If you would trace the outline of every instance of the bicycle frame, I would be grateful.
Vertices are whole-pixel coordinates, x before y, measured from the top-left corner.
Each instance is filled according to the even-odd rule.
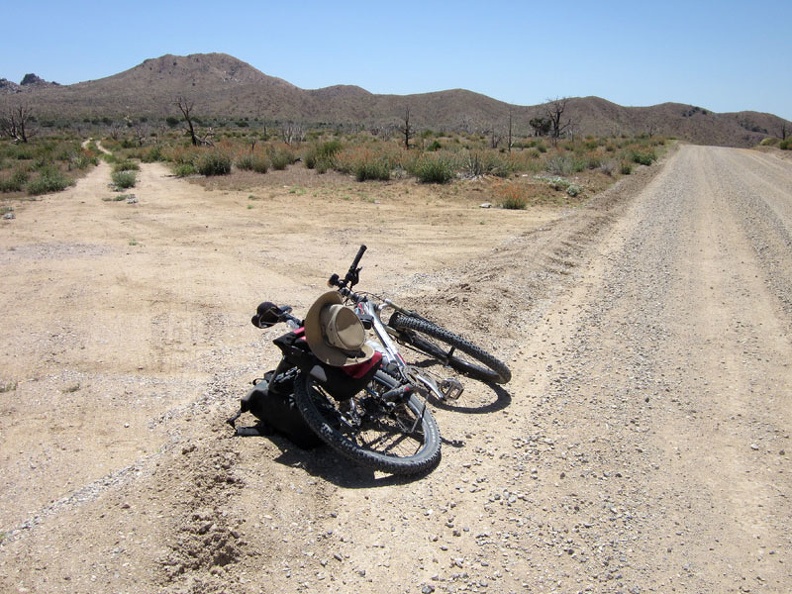
[[[400,353],[392,335],[395,331],[383,323],[380,315],[383,310],[390,307],[399,311],[406,311],[386,298],[378,305],[366,298],[352,293],[342,288],[341,293],[354,301],[356,314],[365,322],[370,322],[371,328],[380,343],[372,345],[382,353],[386,368],[397,369],[402,380],[411,384],[425,397],[430,393],[440,400],[457,399],[462,393],[465,387],[455,378],[448,378],[437,380],[428,373],[408,364]]]

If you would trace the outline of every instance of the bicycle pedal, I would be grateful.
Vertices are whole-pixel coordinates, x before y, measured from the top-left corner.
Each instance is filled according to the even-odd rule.
[[[448,378],[440,382],[440,389],[443,394],[444,399],[452,400],[456,400],[460,397],[464,390],[464,386],[459,381],[454,378]]]

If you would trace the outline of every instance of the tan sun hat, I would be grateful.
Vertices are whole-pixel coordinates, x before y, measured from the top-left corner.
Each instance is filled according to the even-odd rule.
[[[311,350],[322,362],[334,366],[342,366],[361,363],[371,358],[374,353],[373,348],[365,342],[366,336],[365,330],[360,320],[352,309],[343,305],[343,300],[337,291],[331,291],[324,294],[311,306],[304,320],[305,336]]]

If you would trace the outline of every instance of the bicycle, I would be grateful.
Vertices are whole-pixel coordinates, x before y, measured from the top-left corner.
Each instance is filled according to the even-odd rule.
[[[415,474],[427,471],[438,463],[441,455],[440,431],[426,401],[429,396],[444,400],[459,398],[464,388],[455,377],[442,378],[431,370],[407,363],[396,344],[408,347],[443,365],[485,382],[506,383],[512,376],[507,366],[479,347],[388,299],[378,298],[369,293],[357,293],[351,290],[359,282],[360,262],[367,246],[362,245],[343,279],[334,273],[327,283],[336,289],[322,295],[312,306],[304,320],[293,317],[290,307],[263,302],[252,320],[257,327],[268,328],[279,322],[286,322],[292,331],[273,340],[284,356],[270,377],[269,385],[293,387],[294,403],[305,422],[321,440],[343,456],[365,467],[393,474]],[[329,308],[340,315],[352,310],[361,329],[370,330],[376,340],[358,332],[356,324],[346,320],[354,344],[348,345],[360,358],[350,358],[349,350],[340,351],[335,343],[328,344],[324,335],[329,332],[320,315]],[[387,308],[394,311],[385,323],[380,316]]]

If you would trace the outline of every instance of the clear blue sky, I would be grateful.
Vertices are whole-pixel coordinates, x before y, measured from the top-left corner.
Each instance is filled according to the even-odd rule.
[[[752,111],[770,112],[792,121],[792,0],[584,1],[427,0],[394,2],[327,0],[192,1],[186,2],[139,0],[128,2],[46,0],[6,3],[0,40],[0,77],[19,83],[27,72],[64,85],[106,77],[166,54],[225,52],[269,75],[278,77],[307,90],[338,84],[358,85],[374,93],[399,95],[463,88],[517,105],[535,105],[554,98],[595,95],[625,106],[647,106],[670,101],[691,104],[717,112]]]

